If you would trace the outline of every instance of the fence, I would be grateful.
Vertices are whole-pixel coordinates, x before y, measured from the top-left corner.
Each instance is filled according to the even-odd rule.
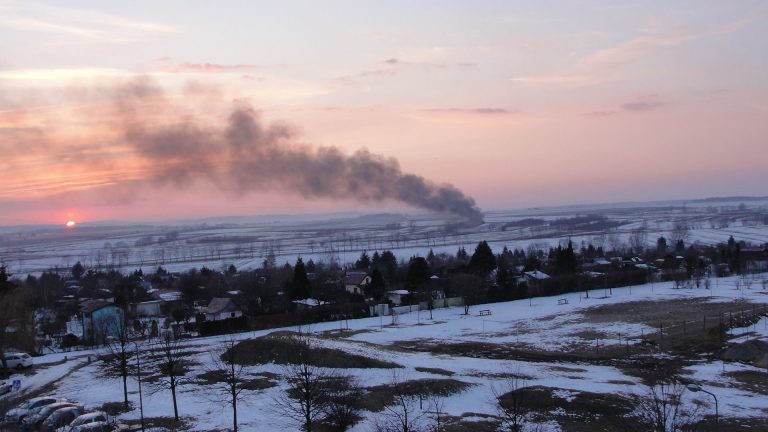
[[[370,306],[369,310],[371,316],[388,316],[393,314],[398,315],[423,310],[429,310],[429,303],[425,301],[415,305],[396,306],[391,307],[387,304],[381,304]],[[464,306],[463,298],[459,297],[452,297],[454,298],[433,299],[432,308],[435,309],[459,306]]]

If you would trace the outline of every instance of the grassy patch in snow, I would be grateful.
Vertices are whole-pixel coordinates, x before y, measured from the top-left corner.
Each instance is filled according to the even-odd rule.
[[[455,374],[454,372],[447,370],[439,368],[421,367],[415,367],[415,370],[421,372],[430,373],[440,375],[451,376]]]
[[[244,378],[242,380],[242,388],[255,391],[262,390],[277,386],[277,382],[278,375],[265,373],[263,374],[257,374],[257,377],[252,379]],[[207,371],[196,376],[194,383],[198,385],[211,385],[227,381],[226,373],[222,371]]]
[[[233,349],[236,362],[246,365],[255,365],[271,363],[280,364],[297,364],[301,362],[303,353],[305,361],[313,366],[332,368],[401,368],[402,366],[395,363],[380,360],[346,352],[338,349],[311,347],[307,350],[301,342],[290,335],[280,334],[271,334],[259,338],[240,341]],[[229,356],[231,351],[227,351],[223,356]]]
[[[616,395],[572,390],[565,390],[540,386],[529,386],[514,390],[500,396],[500,402],[507,406],[516,403],[520,410],[538,421],[556,421],[563,431],[577,432],[619,430],[627,424],[626,416],[633,410],[633,401],[624,397]]]
[[[727,372],[723,375],[733,379],[734,383],[733,387],[746,391],[763,395],[768,395],[768,378],[765,371],[744,370],[740,371]]]
[[[175,421],[173,417],[145,417],[144,422],[146,428],[165,428],[172,431],[182,431],[189,430],[194,424],[194,419],[181,417],[179,421]],[[132,427],[140,427],[141,423],[140,420],[130,420],[125,423]],[[136,430],[135,428],[130,430]]]
[[[421,396],[425,398],[431,395],[436,395],[445,397],[460,393],[464,391],[472,385],[468,383],[452,379],[420,379],[418,380],[411,380],[396,384],[386,384],[366,388],[365,394],[361,400],[361,404],[364,409],[373,412],[380,412],[387,406],[392,405],[397,392],[409,396]]]

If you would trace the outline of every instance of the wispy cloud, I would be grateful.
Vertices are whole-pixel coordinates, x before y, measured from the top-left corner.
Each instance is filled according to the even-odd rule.
[[[751,24],[765,19],[768,15],[767,10],[758,10],[743,18],[709,30],[680,30],[671,32],[646,35],[634,38],[616,46],[604,48],[582,57],[560,72],[544,74],[511,77],[512,81],[519,84],[539,86],[572,87],[582,87],[595,85],[613,79],[618,68],[636,61],[660,49],[677,46],[707,37],[731,33],[746,27]]]
[[[639,112],[656,110],[665,106],[664,102],[651,100],[649,101],[638,101],[626,103],[621,105],[621,108],[627,111],[632,111]]]
[[[601,49],[581,58],[574,63],[561,73],[514,77],[510,79],[516,83],[534,85],[547,85],[565,87],[580,87],[594,85],[610,79],[612,71],[641,57],[657,49],[683,44],[699,37],[695,32],[680,32],[675,34],[644,36],[633,39],[617,46]]]
[[[669,104],[661,99],[658,95],[652,94],[638,97],[630,101],[620,103],[616,108],[608,110],[598,110],[587,113],[590,117],[604,118],[616,116],[622,113],[643,113],[658,110],[667,107]]]
[[[490,107],[472,108],[462,108],[450,107],[448,108],[428,108],[420,110],[421,112],[436,114],[464,114],[487,115],[499,115],[516,113],[519,111],[505,109],[505,108]]]
[[[190,72],[213,73],[219,73],[242,72],[255,70],[256,66],[249,64],[227,64],[205,63],[183,63],[172,68],[172,70],[179,72]]]
[[[27,31],[45,32],[78,37],[110,43],[128,43],[142,41],[148,37],[164,34],[178,33],[182,30],[175,26],[147,21],[134,20],[93,10],[59,7],[39,4],[32,2],[10,2],[0,9],[0,26]]]
[[[110,68],[48,68],[46,69],[29,69],[7,70],[0,70],[0,80],[19,81],[36,81],[40,82],[49,81],[63,81],[75,79],[84,79],[102,77],[125,77],[133,74],[126,70]]]
[[[424,71],[439,70],[444,70],[452,68],[470,68],[478,66],[474,63],[465,62],[453,63],[423,62],[424,61],[408,61],[396,57],[392,57],[380,61],[380,67],[360,72],[356,74],[349,74],[337,76],[331,80],[338,84],[347,85],[356,83],[358,78],[381,77],[391,77],[397,75],[400,71],[411,70],[420,70]]]
[[[469,68],[477,66],[475,63],[464,62],[454,63],[431,62],[417,61],[410,61],[395,57],[391,57],[382,61],[384,64],[397,67],[412,67],[426,69],[426,70],[433,69],[465,68]]]

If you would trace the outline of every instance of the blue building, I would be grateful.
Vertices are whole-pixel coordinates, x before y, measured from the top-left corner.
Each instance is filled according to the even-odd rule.
[[[103,300],[90,300],[82,303],[80,307],[83,332],[82,343],[95,345],[104,344],[110,337],[118,338],[123,334],[124,328],[124,311],[119,307],[113,303]]]

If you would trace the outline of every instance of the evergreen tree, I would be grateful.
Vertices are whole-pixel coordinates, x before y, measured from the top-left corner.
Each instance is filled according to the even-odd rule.
[[[299,257],[294,268],[294,274],[291,286],[291,299],[294,300],[305,299],[310,297],[310,285],[305,266],[301,257]]]
[[[382,272],[386,280],[391,283],[394,280],[398,265],[396,256],[390,251],[384,251],[381,255],[379,262],[377,266]]]
[[[460,247],[457,252],[456,256],[457,260],[464,262],[468,259],[468,254],[465,249],[464,247]]]
[[[367,292],[368,297],[378,300],[382,298],[385,294],[386,286],[383,276],[381,272],[378,268],[374,268],[371,273],[371,281],[367,288],[368,294]]]
[[[657,255],[662,256],[666,255],[668,247],[666,237],[662,236],[657,239]]]
[[[77,261],[73,266],[71,270],[71,273],[74,278],[79,280],[82,276],[84,274],[85,270],[83,266],[80,261]]]
[[[481,276],[487,276],[492,270],[496,268],[496,259],[491,249],[486,241],[481,241],[477,246],[474,253],[471,258],[469,263],[469,267],[471,271]]]
[[[362,251],[360,258],[355,262],[355,269],[360,270],[368,270],[371,264],[371,261],[366,251]]]
[[[422,257],[412,257],[409,262],[408,275],[408,284],[414,289],[416,289],[428,282],[430,277],[429,272],[429,267],[427,261]]]

